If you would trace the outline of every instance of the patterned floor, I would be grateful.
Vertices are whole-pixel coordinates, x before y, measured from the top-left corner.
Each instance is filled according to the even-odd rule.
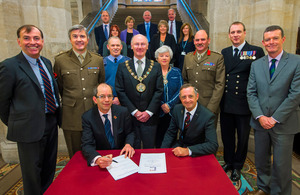
[[[253,162],[247,158],[243,168],[242,173],[241,180],[237,182],[232,182],[235,187],[239,193],[241,195],[243,195],[250,191],[254,190],[252,189],[257,189],[256,182],[256,170]],[[23,193],[23,183],[21,178],[6,194],[9,195],[22,195]],[[55,177],[57,177],[61,171],[65,166],[68,163],[69,159],[68,157],[58,157],[57,162]],[[0,180],[7,174],[18,166],[20,165],[18,164],[5,164],[4,166],[0,168]],[[293,170],[292,174],[293,176],[293,182],[299,189],[300,187],[300,174],[297,172]],[[224,164],[223,156],[223,152],[218,152],[216,157],[220,164]],[[230,177],[230,171],[226,174]],[[294,157],[300,159],[299,155]]]

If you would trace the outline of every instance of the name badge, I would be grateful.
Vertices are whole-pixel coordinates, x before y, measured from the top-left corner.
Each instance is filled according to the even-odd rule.
[[[186,53],[187,52],[183,51],[182,50],[181,55],[186,55]]]

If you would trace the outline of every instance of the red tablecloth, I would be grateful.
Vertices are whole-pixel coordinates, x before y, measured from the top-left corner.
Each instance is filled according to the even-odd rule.
[[[48,189],[45,194],[47,195],[72,194],[127,194],[140,194],[144,195],[149,194],[190,194],[213,195],[239,195],[232,183],[219,164],[214,155],[208,155],[200,157],[184,157],[180,158],[174,156],[170,149],[142,149],[137,151],[132,159],[138,166],[141,153],[166,153],[167,174],[140,174],[136,173],[125,178],[115,181],[106,169],[100,169],[98,166],[94,167],[89,167],[81,152],[77,152]],[[99,153],[103,155],[112,154],[115,156],[119,155],[120,150],[106,150]]]

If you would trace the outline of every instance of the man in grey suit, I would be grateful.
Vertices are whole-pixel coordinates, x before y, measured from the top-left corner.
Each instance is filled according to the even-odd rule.
[[[215,115],[210,111],[206,108],[197,102],[199,95],[195,87],[190,84],[184,84],[180,89],[180,99],[182,103],[175,106],[172,113],[172,117],[170,125],[166,133],[161,148],[168,148],[173,147],[174,149],[172,151],[175,156],[198,156],[210,154],[214,154],[218,150],[218,145],[215,124]],[[178,132],[178,128],[180,130],[179,141],[178,139],[174,145],[174,140],[176,139]]]
[[[249,194],[277,194],[287,195],[291,194],[292,180],[291,174],[292,168],[292,152],[294,136],[299,131],[300,125],[300,111],[299,107],[300,101],[300,57],[283,51],[283,44],[285,40],[284,33],[281,27],[277,26],[268,26],[264,32],[262,43],[269,54],[252,63],[247,90],[247,96],[250,109],[252,113],[250,124],[253,128],[255,133],[255,162],[257,170],[257,182],[258,190],[248,193]],[[273,146],[273,164],[271,167],[271,146]]]
[[[8,126],[7,140],[17,142],[19,156],[23,180],[24,192],[25,195],[36,195],[43,194],[52,182],[55,173],[57,152],[57,133],[58,135],[57,125],[60,121],[59,116],[59,101],[58,88],[53,75],[51,62],[46,58],[39,56],[44,44],[42,31],[34,25],[23,25],[17,31],[18,43],[22,50],[19,54],[0,63],[0,117],[4,124]]]
[[[83,134],[82,137],[82,152],[84,156],[87,160],[89,166],[99,166],[104,169],[112,163],[112,155],[101,156],[96,150],[101,150],[122,149],[119,155],[125,153],[125,157],[132,157],[135,152],[132,146],[134,141],[135,135],[132,129],[131,117],[127,109],[124,107],[112,104],[113,100],[113,93],[112,88],[109,84],[101,83],[95,88],[94,93],[93,102],[98,105],[95,106],[83,114],[82,119]]]

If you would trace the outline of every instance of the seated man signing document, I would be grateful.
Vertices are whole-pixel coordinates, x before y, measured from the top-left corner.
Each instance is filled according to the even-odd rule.
[[[172,117],[170,125],[166,133],[161,148],[174,148],[172,151],[175,156],[198,156],[217,153],[218,145],[215,124],[215,115],[210,111],[203,106],[198,103],[197,102],[199,95],[194,87],[190,84],[185,84],[181,87],[179,96],[182,103],[175,106],[172,113]],[[173,146],[173,143],[177,136],[178,128],[180,131],[179,138]]]
[[[105,168],[112,163],[112,154],[104,156],[102,156],[95,150],[104,150],[119,149],[123,148],[121,151],[120,155],[125,153],[125,157],[131,158],[135,152],[132,146],[134,141],[135,135],[133,129],[132,131],[131,117],[126,107],[116,105],[112,105],[113,97],[112,90],[112,86],[102,83],[95,88],[93,100],[97,105],[92,108],[86,112],[82,116],[82,125],[83,129],[82,138],[82,152],[87,161],[89,166],[95,166],[99,165],[101,168]]]

